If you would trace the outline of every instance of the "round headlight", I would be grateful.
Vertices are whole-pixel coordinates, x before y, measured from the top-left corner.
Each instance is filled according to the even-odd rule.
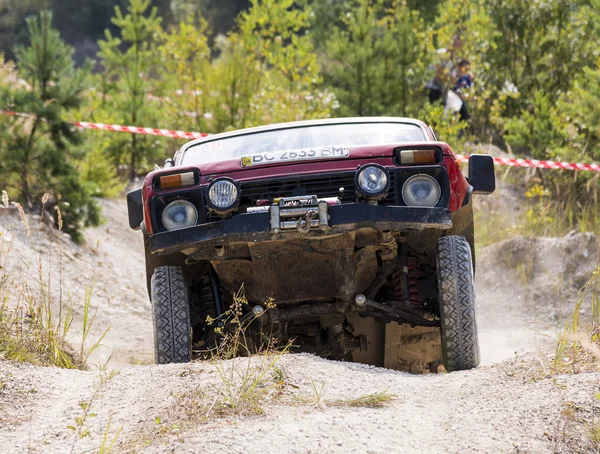
[[[197,209],[195,207],[191,202],[184,200],[175,200],[167,205],[163,210],[161,218],[163,227],[169,231],[181,229],[196,225],[198,217]]]
[[[359,169],[355,178],[355,184],[358,192],[365,197],[370,198],[380,198],[386,194],[390,185],[390,177],[389,172],[385,167],[374,164],[370,164]]]
[[[207,190],[207,198],[208,206],[215,211],[224,212],[231,210],[236,207],[239,202],[240,194],[238,187],[233,180],[226,178],[221,178],[213,181],[209,186]]]
[[[423,174],[416,174],[407,179],[402,188],[402,195],[403,199],[408,206],[423,207],[433,207],[439,202],[441,195],[441,189],[439,184],[436,179],[429,175]]]

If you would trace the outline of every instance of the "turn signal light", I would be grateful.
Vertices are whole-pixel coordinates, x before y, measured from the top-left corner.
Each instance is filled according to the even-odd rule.
[[[434,149],[422,149],[418,150],[400,150],[400,164],[404,165],[417,164],[429,164],[438,162],[438,150]]]
[[[186,172],[184,173],[167,175],[159,177],[160,189],[168,189],[195,185],[195,179],[194,172]]]

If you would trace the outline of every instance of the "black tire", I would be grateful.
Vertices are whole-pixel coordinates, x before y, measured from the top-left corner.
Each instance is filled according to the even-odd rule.
[[[437,268],[442,349],[444,366],[448,372],[471,369],[477,367],[480,361],[480,355],[476,317],[473,266],[471,249],[464,236],[447,236],[438,239]]]
[[[155,347],[155,360],[157,364],[186,363],[191,360],[191,329],[188,296],[182,268],[174,266],[162,266],[155,269],[151,280],[151,299],[152,303]]]

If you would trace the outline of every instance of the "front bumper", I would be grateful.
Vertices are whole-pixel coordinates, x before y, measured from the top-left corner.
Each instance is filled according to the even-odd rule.
[[[216,246],[238,242],[255,242],[277,240],[291,238],[333,235],[368,227],[378,230],[408,231],[426,229],[448,229],[452,227],[452,212],[446,208],[419,208],[413,207],[372,205],[364,203],[355,203],[328,207],[329,225],[328,231],[310,230],[305,233],[292,232],[272,233],[270,212],[238,214],[228,219],[179,230],[154,234],[149,237],[149,248],[151,253],[161,255],[177,252],[201,246]]]

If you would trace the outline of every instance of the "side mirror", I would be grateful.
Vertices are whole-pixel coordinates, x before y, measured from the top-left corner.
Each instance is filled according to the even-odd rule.
[[[494,161],[492,156],[474,154],[469,157],[469,176],[468,180],[473,189],[473,194],[492,194],[495,189],[495,180]]]
[[[165,160],[164,164],[164,168],[167,168],[174,167],[175,164],[173,159],[171,158],[169,158]]]
[[[137,189],[139,190],[132,191],[127,194],[127,199],[128,215],[130,228],[135,230],[139,230],[143,221],[142,189]]]

